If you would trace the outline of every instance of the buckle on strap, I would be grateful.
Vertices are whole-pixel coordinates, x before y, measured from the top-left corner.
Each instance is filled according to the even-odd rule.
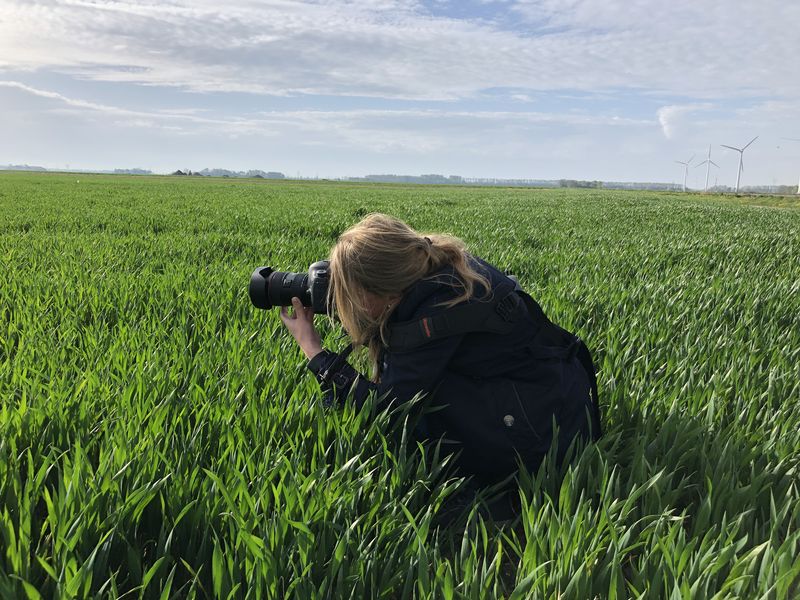
[[[512,291],[495,305],[495,310],[500,317],[505,321],[509,322],[513,320],[513,314],[520,302],[519,296],[516,291]]]

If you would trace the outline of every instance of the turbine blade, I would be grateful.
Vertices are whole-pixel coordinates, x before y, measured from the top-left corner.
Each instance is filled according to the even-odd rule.
[[[782,137],[781,139],[785,140],[792,141],[800,142],[800,138],[796,138]]]
[[[687,161],[687,165],[691,163],[695,157],[696,155],[693,154],[691,158]]]
[[[722,144],[719,144],[723,147],[728,148],[739,152],[743,151],[739,149],[734,147]]]
[[[706,160],[702,162],[696,165],[695,164],[695,168],[702,166],[710,161]]]
[[[719,165],[718,165],[712,161],[709,161],[711,165],[715,166],[715,167],[719,168]]]
[[[742,152],[745,149],[755,141],[760,136],[757,136],[753,138],[747,145],[742,148]]]
[[[676,162],[677,164],[686,165],[686,163],[679,161],[675,160],[677,161],[673,161]]]

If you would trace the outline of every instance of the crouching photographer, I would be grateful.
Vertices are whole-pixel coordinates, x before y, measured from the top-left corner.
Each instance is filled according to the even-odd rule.
[[[548,321],[538,304],[520,288],[516,281],[485,261],[468,253],[462,240],[443,234],[420,234],[397,218],[373,213],[343,233],[331,251],[330,260],[314,263],[307,274],[274,272],[266,266],[256,270],[251,279],[250,296],[256,307],[281,306],[281,319],[309,360],[308,365],[331,403],[338,403],[350,394],[359,408],[373,390],[388,401],[406,401],[423,391],[431,408],[420,418],[414,432],[417,439],[441,440],[442,450],[457,452],[456,466],[460,475],[471,476],[474,488],[496,484],[516,472],[519,457],[527,469],[536,470],[557,434],[557,460],[561,460],[575,437],[586,440],[601,435],[595,374],[589,351],[580,339]],[[353,343],[341,354],[323,348],[313,321],[314,313],[326,312],[339,319]],[[365,346],[372,369],[371,378],[359,373],[346,361],[350,350]],[[509,505],[493,509],[496,518],[509,517]]]

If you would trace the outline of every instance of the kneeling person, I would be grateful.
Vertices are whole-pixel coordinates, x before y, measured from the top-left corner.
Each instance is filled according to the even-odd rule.
[[[330,253],[328,303],[350,337],[353,347],[367,347],[373,373],[371,379],[359,373],[345,361],[347,355],[323,349],[313,322],[313,311],[294,298],[292,315],[283,307],[281,318],[307,357],[309,369],[317,376],[329,402],[339,402],[350,393],[360,407],[372,390],[387,401],[407,401],[422,391],[437,409],[424,415],[414,432],[419,439],[442,439],[443,449],[459,451],[457,469],[480,485],[491,485],[516,472],[518,454],[527,468],[535,471],[551,446],[556,423],[559,461],[575,437],[586,439],[600,435],[595,374],[588,350],[581,340],[550,322],[538,306],[512,279],[487,262],[468,253],[462,241],[447,235],[418,233],[403,222],[385,215],[371,214],[342,234]]]

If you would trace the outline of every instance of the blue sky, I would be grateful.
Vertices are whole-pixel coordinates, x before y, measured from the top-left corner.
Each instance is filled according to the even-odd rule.
[[[639,0],[319,0],[314,2],[237,0],[221,3],[208,0],[0,0],[0,164],[30,163],[53,168],[146,168],[158,172],[209,167],[278,170],[290,175],[336,177],[383,173],[464,175],[469,177],[558,178],[680,182],[684,173],[674,160],[702,160],[712,145],[712,182],[733,185],[739,156],[719,145],[741,146],[758,134],[759,138],[746,152],[743,184],[796,184],[800,173],[800,143],[781,138],[800,138],[800,40],[795,31],[800,21],[800,3],[774,0],[643,1]],[[688,185],[702,188],[705,168],[691,169]]]

